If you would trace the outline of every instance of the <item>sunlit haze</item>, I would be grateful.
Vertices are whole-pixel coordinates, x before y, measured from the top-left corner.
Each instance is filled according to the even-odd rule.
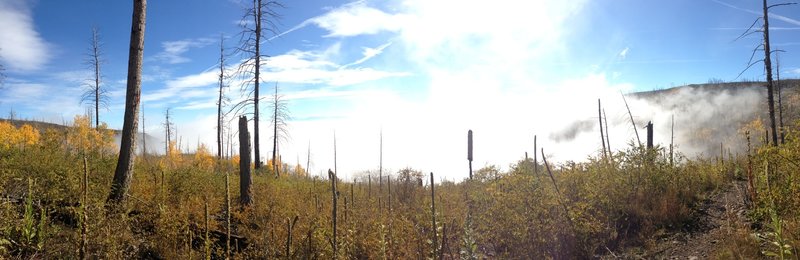
[[[760,15],[761,1],[736,0],[604,1],[578,0],[530,0],[464,1],[449,0],[333,1],[288,1],[278,10],[277,30],[263,48],[270,57],[262,68],[262,96],[273,92],[276,84],[287,101],[291,119],[288,124],[289,137],[281,142],[279,151],[284,163],[306,165],[310,145],[310,172],[315,175],[334,167],[334,133],[337,140],[337,168],[344,177],[378,169],[381,131],[383,136],[383,166],[387,172],[409,167],[457,181],[467,177],[467,130],[474,130],[475,168],[496,164],[504,169],[529,153],[532,158],[534,134],[538,136],[538,145],[552,161],[584,160],[599,153],[597,99],[601,99],[608,115],[611,149],[622,150],[635,138],[621,94],[715,81],[764,80],[763,66],[750,68],[737,79],[762,37],[757,33],[735,41]],[[85,63],[93,25],[99,29],[104,51],[103,81],[110,98],[108,108],[100,111],[100,119],[116,130],[122,127],[132,4],[128,1],[50,1],[0,0],[0,60],[7,76],[0,92],[0,114],[57,123],[70,122],[75,115],[86,114],[86,105],[80,103],[83,84],[91,72]],[[183,149],[192,152],[200,142],[215,148],[217,80],[220,36],[224,34],[229,73],[244,59],[233,51],[240,45],[242,17],[249,1],[169,1],[148,2],[143,71],[142,104],[147,134],[156,139],[147,149],[163,153],[164,111],[171,107]],[[773,46],[790,54],[780,60],[782,77],[797,78],[800,71],[800,24],[797,6],[775,9],[770,21]],[[639,126],[653,120],[656,130],[655,143],[669,143],[670,119],[674,115],[676,127],[714,116],[684,111],[666,111],[633,97],[627,98]],[[756,93],[748,96],[720,98],[710,102],[696,101],[697,108],[726,109],[728,100],[751,105],[749,112],[759,109],[762,101]],[[261,148],[263,160],[269,159],[272,147],[269,109],[261,109]],[[235,103],[243,98],[237,79],[230,80],[225,95]],[[677,135],[678,150],[691,155],[699,153]],[[229,114],[227,120],[235,127],[235,115]]]

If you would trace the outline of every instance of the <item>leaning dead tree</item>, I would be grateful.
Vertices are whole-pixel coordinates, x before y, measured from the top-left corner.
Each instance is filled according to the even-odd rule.
[[[599,121],[600,133],[602,148],[602,154],[604,158],[608,158],[607,149],[606,151],[605,135],[603,129],[603,117],[601,111],[602,113],[601,101],[602,100],[598,99],[598,117]]]
[[[770,46],[769,23],[769,10],[774,7],[797,4],[795,3],[784,3],[768,5],[767,0],[762,0],[762,5],[763,15],[755,20],[747,30],[741,35],[734,40],[737,40],[749,35],[757,33],[761,33],[763,38],[761,43],[755,48],[754,48],[747,66],[737,77],[737,78],[754,65],[760,62],[763,62],[766,74],[767,88],[767,100],[770,123],[769,128],[771,132],[770,136],[772,146],[778,146],[778,134],[775,114],[774,87],[771,58],[772,53],[780,50],[773,51]],[[753,60],[756,54],[759,50],[763,50],[764,54],[764,58],[759,60]],[[761,29],[754,29],[760,20],[762,21]]]
[[[282,6],[279,2],[271,0],[253,0],[253,6],[247,9],[241,23],[243,28],[240,45],[237,49],[238,53],[244,56],[245,60],[239,65],[238,72],[240,76],[244,79],[241,87],[247,98],[242,102],[238,104],[233,109],[237,111],[252,105],[254,125],[254,136],[255,168],[258,169],[262,166],[260,149],[259,112],[261,68],[267,56],[262,49],[262,43],[268,41],[266,33],[277,34],[277,27],[275,21],[279,16],[274,10]]]
[[[87,58],[84,62],[93,73],[84,85],[86,89],[82,95],[81,99],[81,103],[88,103],[94,107],[95,128],[99,128],[99,111],[100,107],[108,107],[108,96],[105,88],[101,87],[102,79],[101,66],[104,62],[102,55],[102,45],[97,27],[93,27]]]
[[[638,142],[639,146],[643,146],[642,145],[640,138],[638,134],[638,131],[629,106],[625,98],[625,95],[620,92],[630,118],[630,121],[633,127],[633,129],[637,139],[637,144]]]
[[[133,163],[135,158],[134,149],[138,119],[138,115],[141,91],[141,76],[146,14],[146,0],[133,0],[133,6],[132,25],[130,43],[127,82],[126,101],[119,156],[109,196],[107,200],[112,203],[118,203],[123,201],[131,183]]]

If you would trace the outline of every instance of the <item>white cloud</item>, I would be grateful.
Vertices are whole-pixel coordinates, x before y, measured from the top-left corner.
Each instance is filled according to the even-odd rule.
[[[208,71],[197,74],[189,75],[170,80],[167,81],[164,87],[148,93],[143,93],[142,102],[148,102],[166,100],[176,101],[193,97],[203,96],[203,94],[213,96],[214,91],[200,91],[199,94],[192,88],[199,88],[211,86],[218,81],[218,75],[216,71]]]
[[[629,51],[629,47],[627,47],[623,49],[618,55],[619,59],[621,60],[625,60],[627,57]]]
[[[342,66],[342,68],[358,65],[365,62],[370,59],[374,57],[383,53],[383,50],[390,46],[393,43],[389,42],[375,48],[362,47],[363,51],[362,53],[363,57],[360,59],[356,61]]]
[[[6,1],[0,1],[0,24],[2,24],[2,28],[0,28],[0,59],[8,69],[16,71],[31,71],[41,69],[49,60],[48,45],[35,29],[31,12],[31,2],[22,0],[8,0]]]
[[[58,82],[54,83],[24,82],[15,81],[7,84],[2,92],[0,92],[0,105],[19,111],[25,111],[28,116],[34,115],[46,121],[61,123],[62,117],[66,116],[69,121],[71,121],[71,117],[76,114],[83,114],[85,111],[80,102],[80,96],[83,91],[80,85]]]
[[[391,77],[398,77],[410,75],[406,72],[398,72],[384,71],[372,68],[346,68],[349,66],[361,63],[379,54],[389,44],[381,46],[376,49],[365,50],[365,57],[355,62],[342,66],[332,60],[339,52],[340,45],[338,43],[320,51],[306,51],[292,50],[286,53],[272,57],[268,60],[262,72],[262,80],[270,82],[316,84],[339,86],[352,85],[381,79]]]
[[[382,32],[395,33],[390,38],[403,51],[383,58],[403,60],[427,74],[420,83],[423,92],[407,100],[399,90],[380,91],[367,97],[354,96],[346,103],[350,105],[334,115],[345,115],[346,120],[324,120],[296,123],[295,132],[301,144],[310,139],[325,151],[329,150],[330,133],[320,129],[336,129],[340,144],[340,168],[347,172],[375,167],[377,163],[364,162],[365,151],[377,151],[378,128],[383,125],[385,139],[387,166],[396,169],[407,166],[433,171],[454,178],[466,176],[464,141],[467,129],[475,129],[480,157],[475,163],[477,169],[487,163],[505,166],[531,147],[524,140],[532,139],[534,133],[540,133],[540,144],[549,143],[542,137],[555,130],[535,123],[544,122],[561,129],[575,118],[590,117],[597,97],[608,97],[620,90],[631,89],[629,85],[612,84],[604,75],[588,75],[583,79],[546,83],[538,79],[543,67],[542,59],[551,59],[565,53],[566,21],[580,11],[585,1],[524,1],[504,0],[488,5],[484,2],[447,0],[436,1],[406,0],[386,12],[359,2],[336,8],[324,15],[310,20],[329,33],[325,36],[375,35]],[[548,152],[555,152],[555,159],[582,159],[595,148],[584,145],[551,144]],[[332,165],[330,154],[317,152],[318,165]],[[364,58],[379,55],[385,46],[363,52]],[[626,140],[620,136],[620,144]]]
[[[761,11],[752,10],[739,7],[722,1],[716,0],[710,0],[712,1],[725,6],[742,11],[761,16],[763,15],[763,12]],[[780,15],[770,12],[769,15],[770,20],[775,19],[791,24],[796,25],[800,25],[800,21],[784,16]]]
[[[389,14],[378,9],[367,6],[366,1],[358,1],[334,9],[321,16],[310,19],[309,22],[329,31],[325,37],[344,37],[368,34],[376,34],[385,31],[399,31],[402,27],[403,20],[402,16]]]
[[[186,52],[191,48],[201,48],[209,45],[215,42],[214,40],[206,38],[199,38],[197,39],[187,39],[176,41],[167,41],[161,43],[163,51],[155,55],[154,58],[157,60],[165,62],[169,64],[174,64],[185,63],[192,60],[182,55]]]

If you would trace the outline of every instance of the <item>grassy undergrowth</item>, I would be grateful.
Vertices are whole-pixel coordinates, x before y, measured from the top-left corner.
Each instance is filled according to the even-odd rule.
[[[586,162],[550,166],[552,178],[545,165],[525,158],[510,166],[507,172],[494,165],[478,170],[473,181],[435,183],[436,227],[432,226],[430,186],[421,185],[428,175],[410,168],[391,173],[391,189],[385,179],[379,184],[375,175],[369,185],[366,179],[339,182],[337,245],[339,258],[376,259],[445,258],[479,259],[487,257],[505,259],[586,258],[632,246],[648,246],[659,231],[684,229],[692,225],[695,206],[711,191],[736,178],[747,179],[747,157],[723,161],[681,159],[671,163],[663,148],[647,149],[632,146],[627,150],[613,154],[613,159],[591,158]],[[257,172],[253,179],[253,205],[244,209],[238,206],[238,163],[225,159],[216,168],[212,157],[205,152],[189,155],[150,156],[137,158],[131,190],[122,211],[106,211],[104,205],[110,186],[116,159],[105,132],[88,129],[88,123],[76,119],[76,125],[66,132],[48,131],[34,138],[17,138],[0,148],[0,193],[4,198],[0,203],[0,258],[48,258],[77,257],[81,242],[81,216],[86,212],[87,254],[90,258],[161,258],[172,259],[199,258],[208,255],[218,258],[225,256],[225,174],[229,174],[232,205],[231,255],[235,258],[283,258],[328,259],[333,255],[331,219],[331,185],[327,179],[286,174],[276,179],[269,171]],[[764,241],[781,241],[782,245],[798,246],[799,210],[797,169],[799,142],[790,141],[782,148],[761,149],[752,159],[757,196],[752,217],[767,225],[760,235]],[[84,156],[88,162],[88,199],[85,211],[80,208]],[[769,177],[761,173],[768,161],[771,165]],[[210,239],[206,240],[206,204]]]

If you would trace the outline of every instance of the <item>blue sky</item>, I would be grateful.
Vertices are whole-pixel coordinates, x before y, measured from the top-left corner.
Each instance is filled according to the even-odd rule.
[[[557,142],[548,137],[573,121],[591,118],[597,97],[619,104],[619,93],[664,88],[691,83],[703,83],[713,78],[731,81],[745,67],[752,49],[761,41],[758,34],[733,42],[757,17],[760,1],[746,0],[599,1],[585,0],[498,0],[487,6],[485,1],[427,0],[402,0],[394,1],[287,1],[280,13],[279,34],[264,45],[270,58],[264,71],[262,93],[270,93],[276,81],[289,102],[292,118],[289,139],[282,144],[281,154],[287,162],[305,161],[307,146],[311,143],[312,173],[332,167],[332,135],[337,132],[340,167],[347,174],[377,168],[378,134],[383,128],[385,166],[395,170],[405,167],[437,172],[454,180],[466,175],[464,140],[468,128],[476,132],[476,166],[496,164],[504,167],[531,151],[534,133],[555,160],[580,159],[596,151],[595,141]],[[89,77],[85,61],[92,25],[99,27],[104,51],[104,85],[112,98],[107,109],[101,112],[101,120],[116,128],[121,127],[132,4],[127,1],[46,1],[0,0],[0,60],[7,76],[0,93],[0,114],[13,109],[17,116],[60,123],[86,111],[80,100],[82,81]],[[143,72],[142,95],[147,131],[159,137],[165,108],[174,109],[178,130],[185,144],[214,143],[216,71],[220,33],[226,37],[225,46],[229,52],[239,44],[240,21],[248,1],[149,1],[148,5]],[[775,8],[771,22],[772,46],[786,51],[781,57],[781,76],[798,77],[800,69],[800,21],[800,6]],[[630,129],[612,126],[618,148],[632,137]],[[756,67],[743,74],[744,79],[764,79],[763,70]],[[241,99],[238,85],[225,93],[233,100]],[[623,117],[617,105],[609,108],[611,117]],[[242,57],[230,56],[230,65],[235,65]],[[262,141],[263,152],[272,149],[268,142]]]

